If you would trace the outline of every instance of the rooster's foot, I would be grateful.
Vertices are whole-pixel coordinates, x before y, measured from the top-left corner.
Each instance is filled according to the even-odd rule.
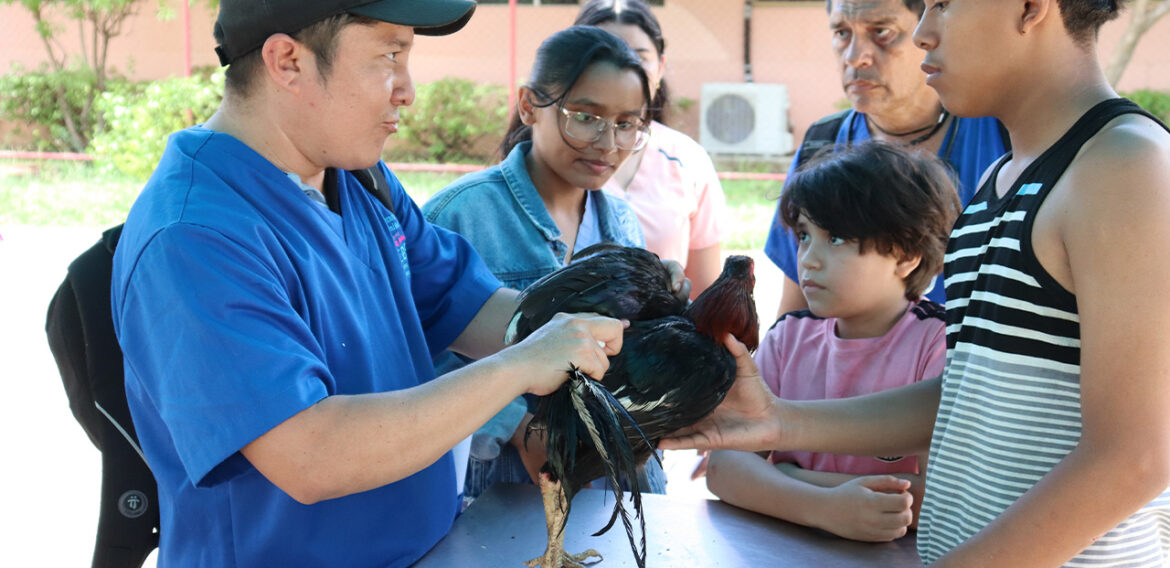
[[[545,555],[530,560],[524,563],[530,568],[586,568],[602,561],[603,559],[602,555],[594,549],[590,549],[578,554],[570,554],[562,551],[558,554],[554,551],[547,551]],[[587,559],[596,557],[596,561],[586,562]]]

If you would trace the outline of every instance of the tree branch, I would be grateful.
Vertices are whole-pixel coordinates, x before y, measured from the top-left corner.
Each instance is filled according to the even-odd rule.
[[[1116,88],[1140,40],[1149,29],[1162,17],[1170,12],[1170,0],[1136,0],[1133,6],[1130,21],[1117,47],[1111,56],[1106,69],[1107,80]]]

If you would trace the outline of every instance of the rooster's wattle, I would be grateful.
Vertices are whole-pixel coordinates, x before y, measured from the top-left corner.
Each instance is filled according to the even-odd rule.
[[[569,265],[541,279],[523,292],[506,341],[519,341],[559,313],[593,312],[630,321],[620,354],[610,358],[610,368],[599,383],[571,367],[569,379],[556,392],[538,398],[528,432],[543,431],[546,441],[547,463],[542,467],[540,481],[547,519],[549,543],[544,555],[527,562],[531,567],[581,566],[580,561],[599,554],[592,550],[573,556],[563,551],[563,533],[573,496],[588,482],[604,477],[616,499],[610,522],[594,536],[607,532],[620,517],[639,567],[646,565],[645,529],[636,469],[653,455],[656,442],[666,434],[695,423],[712,411],[722,400],[735,378],[735,360],[721,342],[729,332],[754,351],[758,341],[758,324],[752,292],[754,286],[753,263],[749,257],[730,256],[719,279],[689,305],[669,293],[669,275],[657,255],[641,249],[602,244],[583,250]],[[628,487],[642,537],[637,541],[624,499],[623,486]]]

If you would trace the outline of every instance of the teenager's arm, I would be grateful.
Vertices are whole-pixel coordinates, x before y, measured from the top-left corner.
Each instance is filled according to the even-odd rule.
[[[1170,332],[1170,297],[1164,291],[1170,277],[1170,256],[1165,252],[1170,232],[1170,136],[1149,122],[1120,119],[1121,124],[1102,132],[1088,144],[1037,215],[1034,243],[1041,262],[1056,279],[1076,294],[1080,318],[1082,433],[1077,447],[996,520],[944,558],[937,566],[1043,567],[1061,565],[1165,490],[1170,482],[1170,372],[1170,349],[1165,348]],[[1043,242],[1045,232],[1055,234],[1055,244]],[[1067,263],[1050,263],[1064,253]],[[1043,546],[1037,546],[1036,535],[1043,535]]]
[[[434,462],[516,397],[525,393],[548,394],[567,378],[567,367],[572,363],[594,378],[600,378],[608,367],[608,356],[620,351],[623,329],[621,321],[597,316],[559,316],[517,345],[425,384],[405,390],[350,396],[330,396],[276,426],[243,448],[242,453],[263,475],[297,501],[307,504],[373,489],[412,475]]]
[[[733,449],[749,451],[763,451],[778,448],[855,455],[909,455],[927,452],[941,394],[941,378],[937,377],[902,387],[855,398],[809,401],[786,401],[776,398],[764,383],[754,362],[744,346],[729,336],[725,342],[737,360],[737,379],[725,399],[711,415],[693,426],[674,433],[659,444],[662,449]]]
[[[878,542],[893,540],[905,535],[912,519],[910,495],[906,491],[910,483],[891,476],[851,477],[843,483],[825,487],[799,480],[780,471],[761,456],[747,452],[722,450],[711,452],[707,475],[707,487],[726,503],[798,524],[819,528],[849,539]]]

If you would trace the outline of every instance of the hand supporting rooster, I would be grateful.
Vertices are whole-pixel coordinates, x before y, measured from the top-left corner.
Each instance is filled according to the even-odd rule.
[[[779,399],[768,388],[747,349],[730,336],[724,343],[736,358],[737,378],[724,400],[709,416],[689,427],[679,429],[660,441],[659,449],[730,449],[747,451],[798,450],[851,455],[920,455],[929,452],[930,437],[941,394],[941,377],[924,380],[913,384],[872,394],[844,399],[808,401],[791,401]]]
[[[694,425],[680,430],[661,440],[658,447],[665,450],[678,449],[739,449],[747,451],[769,450],[780,446],[781,410],[777,404],[778,400],[767,387],[747,347],[728,333],[723,343],[735,358],[737,376],[734,384],[720,405],[708,416]]]

